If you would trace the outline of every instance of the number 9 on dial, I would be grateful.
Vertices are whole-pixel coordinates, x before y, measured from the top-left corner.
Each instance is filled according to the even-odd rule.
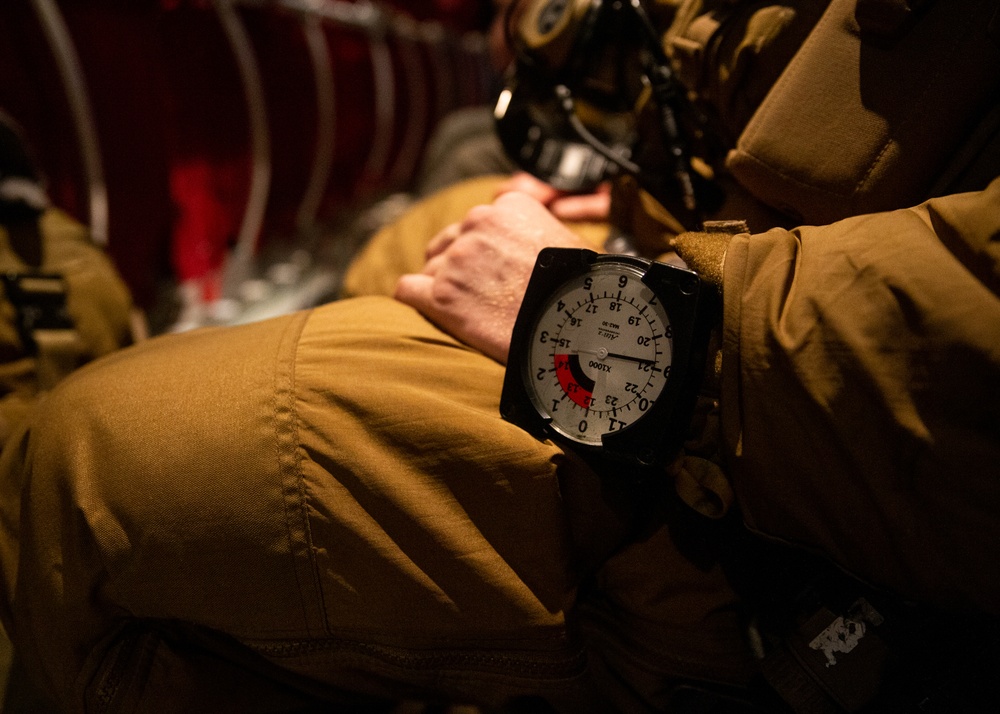
[[[502,417],[543,438],[552,438],[604,464],[617,462],[645,468],[674,455],[682,440],[701,374],[694,362],[704,363],[704,349],[695,349],[700,280],[694,272],[629,256],[607,256],[584,250],[546,249],[540,253],[514,330],[501,404]]]

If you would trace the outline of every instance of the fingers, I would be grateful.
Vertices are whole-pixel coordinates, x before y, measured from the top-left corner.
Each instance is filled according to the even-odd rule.
[[[535,217],[544,216],[551,217],[551,211],[534,195],[520,191],[511,191],[498,196],[491,205],[483,208],[491,208],[496,211],[506,214],[516,213]],[[473,216],[471,210],[469,215]]]
[[[425,259],[429,260],[445,251],[454,241],[462,233],[461,223],[452,223],[443,229],[429,241],[425,254]]]
[[[515,174],[509,179],[501,184],[496,193],[498,198],[511,193],[527,194],[548,208],[553,215],[562,220],[573,221],[594,221],[607,220],[610,209],[610,192],[608,184],[602,184],[594,192],[585,194],[567,194],[556,189],[530,174],[522,172]]]
[[[433,256],[426,261],[421,274],[430,277],[435,277],[450,260],[448,252],[446,251]]]
[[[608,219],[610,211],[610,193],[597,193],[565,196],[557,199],[549,204],[549,209],[557,218],[567,221],[600,221]]]
[[[424,274],[404,274],[398,280],[395,288],[394,297],[401,302],[415,308],[425,314],[432,308],[432,296],[434,277]]]
[[[518,192],[528,194],[544,205],[546,205],[560,196],[561,192],[532,175],[525,172],[519,172],[512,175],[508,180],[501,183],[496,192],[496,197],[511,192]]]

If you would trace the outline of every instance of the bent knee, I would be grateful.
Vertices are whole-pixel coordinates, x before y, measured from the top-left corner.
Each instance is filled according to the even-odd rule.
[[[287,630],[288,624],[271,625],[263,613],[256,623],[236,606],[233,595],[259,593],[261,582],[275,585],[265,600],[289,605],[274,610],[300,612],[293,553],[302,551],[286,515],[297,512],[295,474],[280,455],[279,442],[291,417],[280,408],[281,375],[294,355],[296,336],[305,316],[293,316],[273,324],[204,332],[157,340],[86,368],[59,386],[38,409],[27,437],[22,468],[25,485],[21,519],[34,521],[32,529],[38,550],[60,550],[68,540],[79,544],[103,571],[102,591],[118,606],[137,616],[185,618],[233,632]],[[58,519],[64,530],[47,537],[42,519]]]

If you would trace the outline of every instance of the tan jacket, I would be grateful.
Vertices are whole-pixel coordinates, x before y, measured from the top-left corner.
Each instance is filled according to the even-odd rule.
[[[723,424],[731,478],[750,527],[826,553],[851,572],[910,598],[1000,614],[1000,407],[1000,282],[1000,178],[984,192],[933,199],[916,208],[847,219],[831,225],[740,236],[730,244],[725,267],[725,337],[722,392]]]
[[[1000,249],[1000,183],[983,193],[929,200],[913,210],[863,216],[923,202],[933,196],[985,186],[1000,173],[1000,133],[996,133],[1000,93],[1000,11],[994,2],[926,3],[911,11],[906,3],[833,0],[817,22],[814,2],[790,8],[749,3],[686,20],[682,12],[666,44],[699,90],[741,134],[725,165],[743,188],[805,226],[740,237],[731,244],[725,266],[724,426],[730,475],[749,524],[763,532],[828,553],[851,572],[912,597],[1000,613],[1000,570],[986,544],[994,542],[998,496],[990,487],[1000,473],[997,407],[985,395],[998,393]],[[753,67],[771,68],[790,43],[799,47],[779,77],[766,71],[749,79]],[[693,70],[709,51],[713,75]],[[758,106],[762,85],[771,87]]]
[[[55,391],[0,459],[0,568],[3,620],[27,666],[66,711],[295,711],[319,700],[349,702],[344,708],[410,697],[501,704],[540,696],[561,711],[656,711],[668,707],[685,681],[740,687],[755,673],[738,598],[709,542],[681,538],[672,519],[637,534],[624,510],[570,456],[499,419],[498,406],[503,369],[387,297],[369,296],[262,323],[153,340],[84,368]],[[1000,371],[997,269],[997,185],[988,189],[809,228],[761,230],[735,238],[727,253],[724,276],[723,430],[730,478],[750,526],[775,536],[824,549],[840,564],[879,585],[941,604],[997,610],[997,388]],[[390,254],[380,265],[400,266],[397,240],[413,248],[434,231],[404,229],[409,219],[439,228],[457,216],[427,212],[462,203],[451,193],[428,200],[372,244]]]

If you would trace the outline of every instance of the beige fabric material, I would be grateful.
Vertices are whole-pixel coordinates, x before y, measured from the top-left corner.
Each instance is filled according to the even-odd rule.
[[[987,191],[932,200],[917,208],[853,218],[831,225],[737,237],[729,246],[725,271],[725,337],[723,363],[723,424],[733,483],[749,524],[765,533],[821,550],[861,577],[908,596],[960,608],[974,607],[1000,614],[1000,406],[996,398],[1000,390],[1000,178]]]
[[[964,144],[980,116],[996,104],[1000,85],[1000,47],[996,3],[991,0],[925,3],[913,21],[902,26],[897,35],[889,37],[862,32],[854,15],[856,0],[835,0],[748,124],[726,164],[736,179],[765,203],[791,215],[799,222],[823,224],[849,216],[917,204],[927,198],[935,182]]]
[[[331,699],[345,688],[375,697],[426,692],[495,703],[517,695],[541,694],[568,711],[641,710],[664,702],[665,682],[678,675],[740,681],[749,673],[735,598],[718,567],[706,569],[679,550],[664,527],[606,559],[624,535],[595,493],[571,485],[589,477],[551,445],[537,442],[497,416],[501,366],[459,344],[398,303],[374,296],[254,325],[158,339],[80,370],[41,405],[30,432],[4,452],[1,549],[8,625],[22,653],[74,712],[77,701],[115,694],[111,710],[174,711],[187,699],[150,699],[174,688],[191,698],[209,682],[188,664],[208,652]],[[995,413],[977,397],[994,389],[999,365],[995,287],[998,184],[989,194],[951,197],[916,209],[850,220],[830,227],[735,238],[726,265],[727,351],[723,401],[736,490],[754,526],[774,535],[828,548],[845,566],[906,593],[946,603],[993,607],[997,581],[993,515],[1000,506],[987,478],[996,461]],[[594,589],[581,594],[581,563],[601,561]],[[144,673],[121,690],[113,687],[117,671]],[[157,632],[163,621],[176,623],[179,645]],[[287,691],[258,690],[258,702],[279,701]],[[576,518],[602,525],[586,541]],[[906,364],[937,367],[918,379]],[[881,309],[890,295],[902,310]],[[941,358],[914,361],[923,349]],[[137,625],[144,647],[131,647]]]
[[[28,432],[12,442],[0,465],[0,559],[5,597],[4,622],[26,663],[68,712],[99,704],[109,711],[182,711],[204,691],[216,711],[254,711],[243,695],[220,704],[209,671],[231,683],[247,677],[261,712],[288,700],[289,690],[338,702],[349,692],[368,697],[437,696],[496,704],[517,696],[542,695],[566,712],[655,709],[667,700],[667,683],[682,675],[740,684],[751,672],[734,594],[719,568],[692,562],[677,549],[663,525],[650,524],[653,535],[609,558],[635,530],[629,511],[608,504],[592,473],[498,416],[503,367],[441,332],[409,308],[383,296],[343,301],[264,323],[157,338],[81,369],[41,404]],[[654,570],[639,577],[634,562],[655,563]],[[262,672],[269,688],[246,672]]]
[[[38,271],[63,276],[66,283],[67,310],[75,325],[74,335],[57,334],[41,336],[44,347],[41,364],[24,350],[15,326],[16,312],[8,300],[0,300],[0,444],[30,410],[39,395],[74,368],[89,360],[115,350],[130,342],[130,312],[132,305],[129,293],[110,261],[100,249],[93,245],[85,228],[66,214],[56,209],[49,209],[40,218],[43,263]],[[0,227],[0,272],[28,273],[28,268],[11,248],[7,232]]]
[[[37,383],[40,391],[48,391],[82,364],[85,360],[86,348],[76,331],[72,329],[36,330],[33,337],[37,347],[36,368]]]
[[[345,276],[342,293],[345,298],[369,295],[392,295],[399,276],[406,273],[419,273],[424,269],[426,244],[436,233],[449,224],[461,221],[472,206],[492,203],[500,184],[510,177],[503,175],[488,175],[467,180],[451,186],[420,201],[399,220],[388,225],[373,236],[352,263]],[[597,250],[607,237],[608,228],[606,224],[597,222],[572,222],[567,226]]]
[[[693,557],[658,515],[641,532],[574,460],[499,419],[500,367],[386,297],[368,296],[257,324],[152,340],[83,368],[43,401],[26,430],[10,441],[0,461],[0,560],[4,622],[29,666],[67,711],[187,711],[208,700],[216,711],[286,710],[312,696],[334,701],[348,690],[372,697],[431,695],[496,704],[515,696],[541,695],[564,711],[653,711],[664,708],[674,678],[691,676],[739,684],[753,671],[741,637],[739,603],[716,560]],[[918,208],[852,219],[819,228],[782,229],[736,238],[727,251],[722,397],[725,441],[734,490],[752,526],[775,536],[826,549],[846,568],[909,596],[998,612],[997,412],[990,394],[998,394],[997,187],[985,194],[949,197]],[[421,268],[426,240],[469,208],[469,198],[450,193],[427,202],[374,240],[348,283],[353,292],[388,293],[398,273]],[[221,690],[244,693],[219,702],[219,671],[226,671]]]
[[[672,24],[664,35],[664,46],[677,68],[678,78],[716,114],[717,125],[731,142],[738,136],[829,4],[829,0],[803,0],[795,3],[755,2],[727,2],[723,0],[687,0],[682,3]]]

